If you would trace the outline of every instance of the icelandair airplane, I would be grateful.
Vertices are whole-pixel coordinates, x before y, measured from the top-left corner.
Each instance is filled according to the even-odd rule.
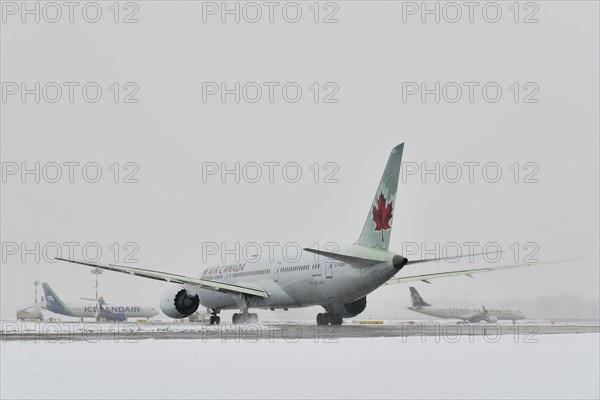
[[[510,308],[494,308],[486,309],[484,305],[482,308],[453,306],[443,307],[433,306],[425,302],[418,292],[414,287],[410,287],[412,303],[412,307],[408,307],[409,310],[436,317],[450,319],[461,319],[470,322],[478,322],[483,321],[491,323],[495,323],[499,320],[512,320],[514,324],[518,320],[526,318],[521,310]]]
[[[404,267],[440,259],[409,260],[405,257],[388,250],[390,240],[402,155],[405,144],[400,144],[392,150],[369,210],[361,234],[355,243],[341,247],[333,253],[311,248],[304,248],[299,261],[274,260],[209,267],[205,269],[200,277],[192,277],[160,271],[110,264],[57,258],[60,260],[167,282],[174,284],[163,295],[160,301],[161,310],[170,318],[184,318],[194,313],[201,304],[211,312],[210,323],[216,324],[220,323],[219,311],[232,309],[242,311],[233,315],[233,324],[258,321],[257,314],[248,312],[251,308],[266,309],[282,309],[320,305],[326,311],[317,315],[316,320],[319,325],[341,325],[344,318],[354,317],[364,311],[366,304],[366,296],[381,286],[414,281],[429,281],[433,279],[464,275],[470,276],[474,274],[541,264],[521,264],[490,267],[466,270],[395,277]]]
[[[50,311],[62,315],[82,318],[91,318],[102,319],[112,321],[124,321],[128,318],[150,318],[159,314],[154,308],[135,306],[106,306],[100,297],[98,304],[86,306],[82,305],[74,306],[64,303],[60,298],[46,282],[42,282],[45,298],[45,305],[42,307]]]

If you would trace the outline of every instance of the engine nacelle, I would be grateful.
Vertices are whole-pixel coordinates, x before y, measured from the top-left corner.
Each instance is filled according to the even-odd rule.
[[[343,318],[348,318],[353,317],[361,313],[365,310],[367,302],[366,296],[351,303],[340,305],[329,305],[325,307],[326,311],[329,313],[340,315]]]
[[[201,303],[197,294],[191,295],[187,290],[182,287],[173,287],[166,291],[162,296],[160,302],[160,307],[163,313],[168,316],[176,319],[185,318],[193,314],[198,308]]]
[[[490,323],[496,323],[498,320],[497,316],[487,316],[486,319],[487,322]]]

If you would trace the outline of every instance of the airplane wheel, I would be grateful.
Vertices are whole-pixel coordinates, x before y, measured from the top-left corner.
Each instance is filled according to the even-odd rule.
[[[343,321],[343,319],[341,316],[337,315],[331,315],[330,317],[331,325],[342,325]]]
[[[323,313],[318,313],[316,319],[317,325],[328,325],[329,321],[328,322],[327,314]]]
[[[209,324],[212,325],[216,322],[214,320],[215,318],[215,317],[211,315],[209,319]]]
[[[233,316],[232,320],[233,324],[245,324],[253,322],[258,322],[258,315],[254,313],[234,313]]]
[[[214,316],[214,324],[219,325],[220,323],[220,317],[218,316]]]

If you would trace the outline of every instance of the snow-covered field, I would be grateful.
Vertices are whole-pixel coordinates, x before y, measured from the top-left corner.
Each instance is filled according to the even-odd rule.
[[[215,397],[278,398],[291,397],[366,398],[599,398],[600,334],[540,335],[537,343],[515,342],[512,337],[504,337],[496,343],[489,343],[482,337],[452,343],[415,337],[401,338],[341,339],[333,344],[305,339],[295,342],[262,340],[257,343],[213,340],[142,340],[136,343],[110,342],[38,343],[6,342],[1,344],[1,398],[182,398]]]

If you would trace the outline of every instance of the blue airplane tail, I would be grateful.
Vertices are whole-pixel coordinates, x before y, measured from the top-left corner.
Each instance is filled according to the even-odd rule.
[[[46,282],[42,283],[45,298],[46,308],[48,310],[55,313],[68,316],[72,316],[73,314],[69,308],[60,298]]]

